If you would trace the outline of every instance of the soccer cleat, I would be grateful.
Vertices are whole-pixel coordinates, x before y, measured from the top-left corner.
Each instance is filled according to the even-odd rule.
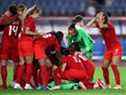
[[[107,88],[111,89],[111,85],[109,84],[105,86],[107,87],[105,88]]]
[[[121,85],[117,85],[113,88],[116,89],[121,89],[122,88]]]
[[[43,88],[42,86],[39,86],[35,89],[40,90],[44,89]]]
[[[0,85],[0,89],[5,90],[7,89],[7,86],[5,85]]]
[[[105,89],[106,88],[105,85],[105,83],[101,80],[99,78],[95,84],[94,88],[100,88]]]
[[[16,83],[14,80],[12,83],[12,86],[13,88]]]
[[[23,89],[19,83],[15,83],[13,88],[16,89],[23,90]]]
[[[32,90],[33,89],[30,84],[26,84],[24,88],[26,90]]]

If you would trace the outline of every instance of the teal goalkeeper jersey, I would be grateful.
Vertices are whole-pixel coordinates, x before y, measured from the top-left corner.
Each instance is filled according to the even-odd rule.
[[[79,46],[81,50],[81,52],[83,52],[85,54],[90,51],[93,51],[93,40],[89,34],[88,34],[84,28],[80,27],[76,27],[76,32],[78,33],[74,36],[69,35],[67,36],[68,44],[69,45],[70,45],[74,42],[79,42]]]

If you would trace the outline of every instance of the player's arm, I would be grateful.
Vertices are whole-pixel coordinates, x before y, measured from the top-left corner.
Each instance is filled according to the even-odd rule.
[[[99,23],[99,27],[102,28],[108,28],[108,24],[106,23],[107,24],[101,23]]]
[[[67,64],[68,63],[63,63],[62,68],[62,70],[61,68],[62,72],[64,72],[66,68]]]
[[[95,17],[89,21],[86,25],[88,27],[96,27],[96,21],[98,17],[97,16]]]
[[[42,34],[36,31],[35,32],[31,31],[29,27],[26,27],[25,32],[25,34],[32,36],[37,36],[42,35]]]
[[[80,30],[83,32],[80,32],[80,36],[79,36],[81,40],[79,41],[83,41],[83,42],[85,46],[81,46],[84,47],[83,50],[83,51],[87,51],[85,52],[90,51],[91,47],[91,42],[93,46],[93,40],[90,36],[85,30]]]
[[[36,8],[36,5],[33,5],[33,6],[27,9],[23,14],[23,19],[25,19],[28,14],[34,9]]]

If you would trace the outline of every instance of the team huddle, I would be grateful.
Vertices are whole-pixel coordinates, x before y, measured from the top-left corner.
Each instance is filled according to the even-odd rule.
[[[103,11],[99,11],[93,19],[86,24],[83,21],[83,17],[79,15],[75,16],[72,21],[68,28],[67,37],[66,35],[67,45],[64,39],[64,35],[62,31],[55,31],[44,33],[36,30],[36,24],[35,20],[39,17],[42,12],[39,8],[35,5],[29,8],[23,4],[15,5],[10,6],[6,12],[0,17],[0,31],[3,32],[0,49],[0,65],[2,84],[1,88],[7,89],[7,61],[12,59],[14,64],[13,77],[13,88],[22,90],[33,89],[51,90],[62,89],[81,89],[85,90],[90,89],[95,89],[99,88],[103,89],[108,88],[112,88],[109,79],[109,72],[108,67],[111,66],[114,75],[115,81],[115,85],[114,89],[121,89],[120,74],[117,66],[121,61],[122,52],[122,48],[118,39],[116,35],[114,27],[108,18],[108,14]],[[94,75],[96,66],[92,59],[94,48],[94,41],[88,33],[84,27],[97,27],[99,30],[105,42],[106,50],[104,56],[103,62],[100,66],[103,72],[104,82],[99,79],[95,82],[93,80]]]

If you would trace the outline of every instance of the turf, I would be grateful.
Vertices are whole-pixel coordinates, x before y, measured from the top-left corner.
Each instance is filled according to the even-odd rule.
[[[113,88],[109,89],[101,90],[103,89],[91,90],[84,91],[82,90],[65,90],[49,91],[35,90],[31,90],[25,91],[15,90],[10,86],[9,86],[7,90],[0,90],[0,95],[126,95],[126,77],[125,79],[126,67],[125,66],[118,68],[120,69],[121,77],[122,85],[122,89],[120,90],[114,90]],[[12,81],[12,77],[13,73],[12,66],[9,66],[8,71],[9,72],[8,77],[8,85],[10,85],[11,85]],[[103,79],[101,70],[98,68],[97,67],[95,74],[94,80],[96,80],[98,78]],[[112,87],[114,86],[114,80],[111,69],[110,68],[111,73],[110,71],[110,76]]]

